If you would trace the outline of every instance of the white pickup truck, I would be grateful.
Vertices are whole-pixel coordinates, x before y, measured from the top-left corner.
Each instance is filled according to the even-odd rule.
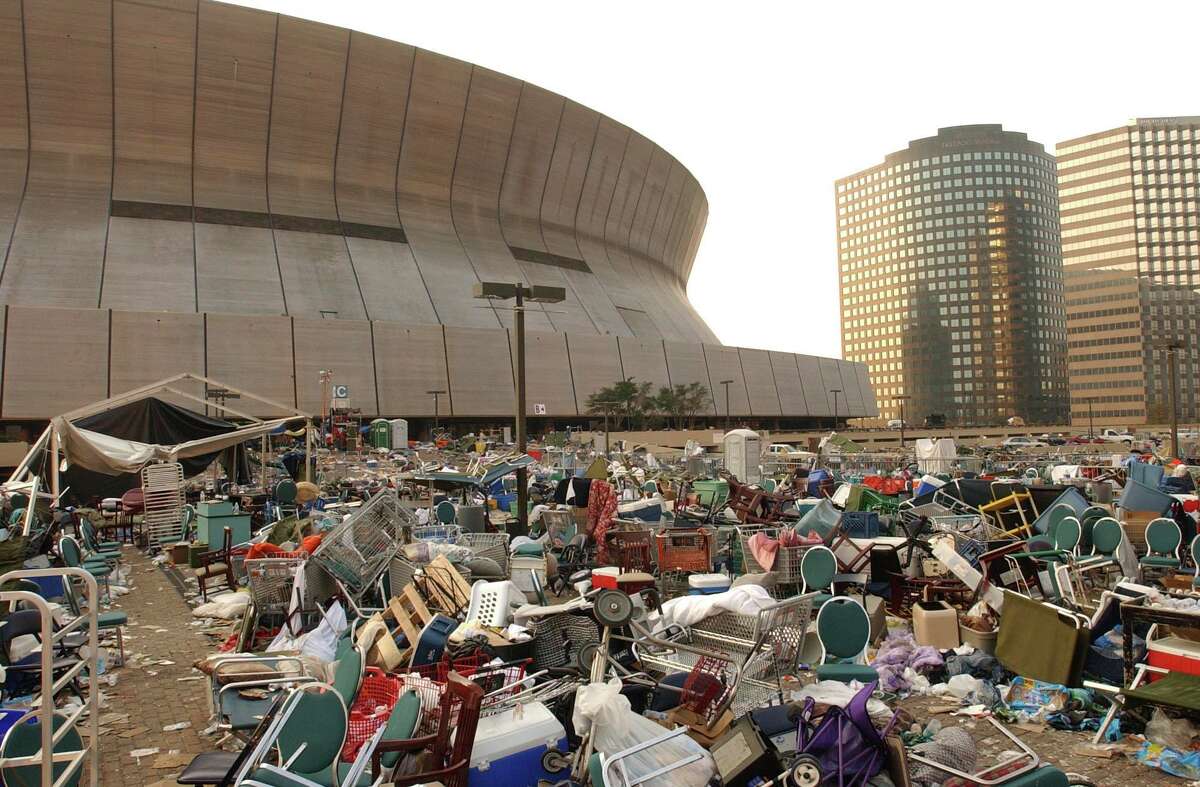
[[[1136,443],[1142,443],[1133,435],[1125,432],[1110,428],[1106,428],[1099,433],[1098,437],[1106,442],[1121,443],[1132,446]]]

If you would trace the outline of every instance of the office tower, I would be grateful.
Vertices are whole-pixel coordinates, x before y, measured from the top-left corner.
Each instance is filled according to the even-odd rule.
[[[843,358],[867,363],[882,418],[899,418],[901,397],[907,397],[904,410],[909,422],[936,414],[962,425],[994,424],[1016,415],[1029,423],[1061,423],[1067,414],[1066,335],[1054,160],[1041,145],[995,124],[941,128],[936,136],[912,141],[906,149],[887,155],[882,163],[836,182]]]
[[[1068,352],[1072,421],[1084,425],[1090,417],[1123,424],[1166,423],[1169,419],[1168,345],[1183,345],[1177,352],[1180,419],[1191,422],[1200,418],[1196,392],[1200,378],[1193,345],[1200,313],[1200,222],[1196,194],[1200,173],[1200,117],[1138,118],[1123,126],[1058,143],[1057,156],[1067,303]]]

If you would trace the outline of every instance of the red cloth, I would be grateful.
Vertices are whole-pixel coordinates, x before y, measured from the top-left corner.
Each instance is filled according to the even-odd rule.
[[[588,505],[588,530],[597,545],[597,559],[602,564],[607,564],[609,560],[607,546],[605,542],[605,535],[612,522],[616,517],[618,505],[615,490],[607,481],[595,480],[590,485]]]

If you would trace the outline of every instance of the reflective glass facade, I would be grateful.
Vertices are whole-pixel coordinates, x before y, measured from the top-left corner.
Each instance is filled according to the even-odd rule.
[[[995,124],[941,128],[937,136],[911,142],[907,149],[888,155],[882,164],[836,182],[843,357],[867,363],[883,419],[900,417],[899,396],[906,396],[905,417],[913,423],[929,414],[943,414],[951,424],[987,425],[1018,415],[1030,423],[1061,423],[1067,416],[1066,333],[1055,164],[1041,145]]]
[[[1200,179],[1200,117],[1138,118],[1125,126],[1066,141],[1057,146],[1064,263],[1066,267],[1069,368],[1073,422],[1086,424],[1091,406],[1093,418],[1135,424],[1169,421],[1167,344],[1178,342],[1179,412],[1183,421],[1200,421],[1200,366],[1188,344],[1196,334],[1200,305],[1200,212],[1196,194]]]

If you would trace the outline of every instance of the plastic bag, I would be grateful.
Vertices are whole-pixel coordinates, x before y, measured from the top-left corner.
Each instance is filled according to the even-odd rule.
[[[1155,708],[1150,721],[1146,726],[1145,737],[1152,742],[1173,749],[1184,751],[1190,750],[1192,739],[1198,735],[1200,731],[1194,723],[1187,719],[1183,718],[1174,719],[1165,714],[1160,708]]]
[[[591,730],[595,750],[606,755],[612,755],[667,734],[667,730],[654,722],[633,712],[628,699],[620,694],[621,680],[614,679],[606,683],[581,686],[577,691],[572,719],[575,730],[580,734]],[[680,784],[706,784],[715,775],[715,765],[710,754],[686,735],[680,735],[623,759],[626,771],[632,778],[678,763],[695,754],[701,755],[701,759],[642,783],[647,787],[669,787]],[[615,780],[616,774],[607,782],[607,787],[626,787]]]

